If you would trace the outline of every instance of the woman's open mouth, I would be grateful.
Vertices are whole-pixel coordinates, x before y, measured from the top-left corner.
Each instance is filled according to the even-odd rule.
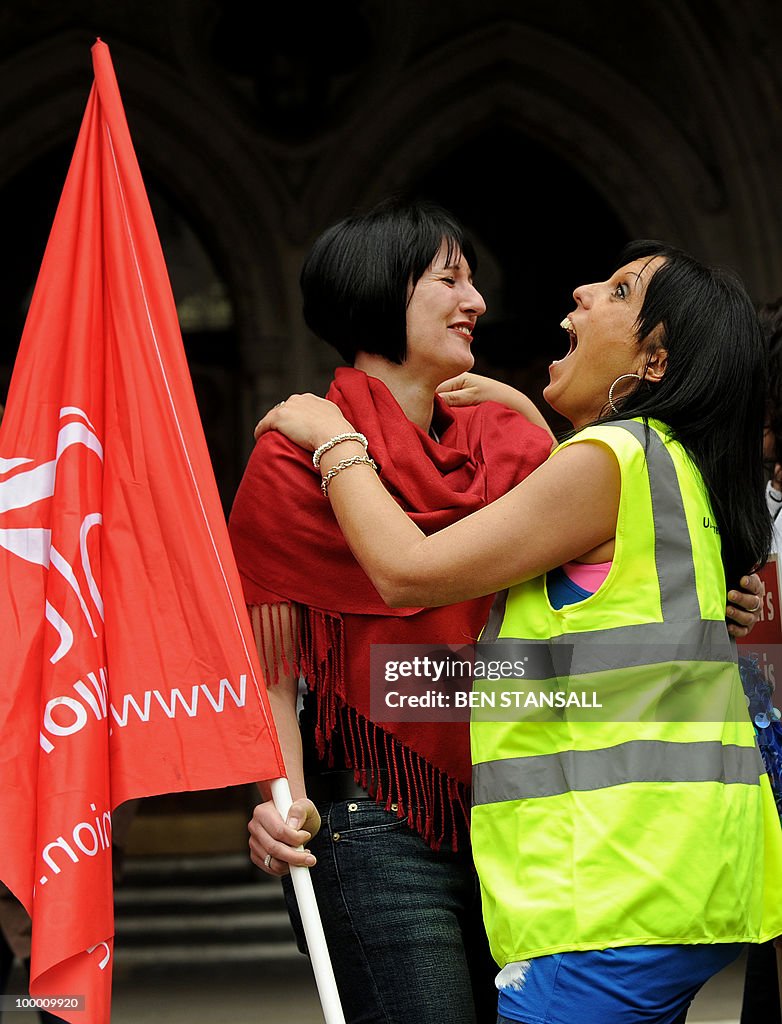
[[[576,330],[569,317],[567,316],[561,321],[560,326],[568,333],[570,346],[568,351],[565,356],[558,360],[554,360],[555,364],[562,361],[572,354],[576,347],[578,342]]]

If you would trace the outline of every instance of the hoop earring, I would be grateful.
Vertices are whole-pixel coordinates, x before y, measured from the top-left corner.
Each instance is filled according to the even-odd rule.
[[[642,380],[641,375],[633,372],[623,374],[616,378],[610,387],[608,394],[608,402],[611,408],[614,413],[620,413],[613,401],[613,393],[616,386],[621,380],[628,378],[633,377],[640,381]]]

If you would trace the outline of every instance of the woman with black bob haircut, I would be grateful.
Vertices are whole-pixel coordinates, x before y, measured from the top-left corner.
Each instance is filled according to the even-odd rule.
[[[239,490],[230,519],[231,534],[261,656],[294,801],[286,824],[269,801],[257,807],[250,825],[252,860],[268,874],[286,875],[290,864],[317,864],[312,875],[347,1022],[483,1024],[495,1021],[496,997],[468,834],[470,766],[468,728],[466,722],[394,721],[399,713],[371,704],[370,652],[373,645],[462,645],[478,637],[492,600],[483,598],[433,610],[415,606],[392,610],[385,604],[347,547],[320,486],[320,474],[307,453],[276,433],[258,442]],[[305,319],[314,332],[337,349],[350,366],[338,368],[328,394],[371,447],[381,475],[403,509],[427,532],[454,522],[501,496],[546,459],[553,438],[536,408],[512,388],[497,384],[496,402],[452,410],[436,392],[442,382],[471,369],[473,333],[486,305],[473,283],[475,249],[453,216],[430,203],[393,201],[331,227],[316,241],[301,275]],[[301,948],[304,941],[290,881],[285,878],[286,896]],[[309,684],[299,724],[295,715],[299,675]],[[506,405],[525,410],[538,426]]]
[[[477,270],[477,257],[473,246],[462,227],[451,214],[433,204],[387,201],[366,215],[347,218],[324,232],[316,241],[304,264],[300,277],[304,319],[313,333],[336,349],[348,365],[354,365],[358,352],[378,355],[395,364],[403,365],[407,352],[406,309],[416,285],[443,246],[446,266],[458,255],[464,258],[474,274]]]
[[[512,678],[474,682],[486,711],[474,711],[471,729],[473,772],[471,842],[481,884],[484,920],[499,975],[499,1024],[674,1024],[704,982],[738,955],[744,943],[763,941],[782,933],[782,833],[724,621],[726,589],[766,559],[771,531],[764,507],[761,445],[765,392],[765,349],[752,305],[738,280],[660,242],[632,243],[611,278],[574,289],[574,308],[562,322],[571,343],[565,357],[552,363],[544,398],[576,428],[543,465],[497,501],[436,532],[426,532],[402,512],[369,463],[374,450],[351,437],[352,423],[337,406],[310,395],[294,396],[262,420],[261,431],[282,431],[306,449],[323,451],[319,466],[332,508],[355,556],[389,606],[437,606],[499,592],[481,641],[499,641]]]

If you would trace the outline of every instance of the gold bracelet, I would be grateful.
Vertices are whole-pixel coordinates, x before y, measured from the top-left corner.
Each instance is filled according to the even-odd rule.
[[[328,488],[331,481],[342,471],[352,466],[361,464],[369,466],[376,471],[378,468],[375,462],[367,455],[362,455],[358,456],[354,456],[336,463],[324,476],[322,480],[321,487],[324,497],[328,497]]]

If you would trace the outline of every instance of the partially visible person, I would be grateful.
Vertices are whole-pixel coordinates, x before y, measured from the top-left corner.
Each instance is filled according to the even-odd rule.
[[[6,989],[15,958],[20,962],[24,971],[27,985],[29,980],[32,933],[32,922],[23,905],[9,890],[4,883],[0,882],[0,995],[8,995]],[[42,1009],[39,1013],[42,1024],[66,1024],[62,1019]],[[4,415],[4,405],[0,403],[0,426]]]
[[[766,490],[768,509],[774,523],[774,532],[772,542],[772,552],[782,556],[782,519],[779,514],[782,509],[782,298],[761,307],[759,311],[760,319],[768,345],[769,359],[768,393],[766,407],[766,421],[764,431],[764,453],[769,477]]]
[[[0,883],[0,995],[26,995],[29,982],[32,930],[31,920],[23,906],[1,881]],[[7,986],[15,958],[21,963],[25,978],[26,991],[17,993],[7,993]],[[61,1018],[42,1009],[38,1014],[42,1024],[66,1024]]]
[[[782,298],[760,307],[759,316],[768,347],[768,384],[763,449],[767,470],[766,499],[773,526],[771,552],[782,559],[782,423]],[[782,1013],[780,1009],[780,987],[782,983],[782,952],[778,948],[778,940],[750,946],[748,952],[741,1018],[741,1024],[782,1024]],[[780,730],[773,717],[759,708],[763,730],[761,739],[766,740],[764,758],[776,760],[778,768],[782,757],[782,750],[778,741]],[[752,673],[744,663],[745,689],[747,674],[754,678],[756,690],[760,690],[765,682],[758,673]],[[760,694],[759,699],[764,697],[770,710],[772,696]],[[777,806],[782,806],[781,794],[777,792]],[[770,774],[774,777],[773,764]]]
[[[6,994],[6,988],[15,957],[21,962],[28,976],[31,947],[31,922],[29,916],[22,905],[13,895],[4,884],[0,881],[0,994]],[[41,1020],[51,1022],[61,1020],[47,1013],[43,1013]],[[4,414],[4,406],[0,403],[0,425]]]
[[[27,961],[27,968],[29,971],[29,964],[31,937],[31,921],[23,906],[10,892],[4,884],[0,882],[0,993],[5,993],[7,982],[16,956],[23,964]]]
[[[371,468],[364,445],[346,437],[353,425],[336,406],[312,396],[295,396],[266,416],[261,430],[280,430],[310,451],[330,446],[320,463],[331,504],[354,553],[388,604],[436,606],[500,590],[483,639],[522,643],[530,660],[523,690],[553,679],[571,696],[596,685],[609,708],[598,721],[570,711],[535,720],[480,719],[473,724],[473,850],[481,879],[486,927],[500,971],[500,1021],[533,1024],[672,1024],[705,981],[737,956],[744,943],[768,939],[782,929],[782,836],[723,619],[725,590],[767,557],[770,539],[760,456],[765,357],[757,319],[741,283],[662,243],[640,242],[628,246],[621,266],[609,280],[576,288],[574,310],[565,321],[571,350],[553,365],[544,397],[577,428],[544,465],[498,501],[437,533],[425,535],[399,509]],[[586,514],[573,517],[574,493]]]

